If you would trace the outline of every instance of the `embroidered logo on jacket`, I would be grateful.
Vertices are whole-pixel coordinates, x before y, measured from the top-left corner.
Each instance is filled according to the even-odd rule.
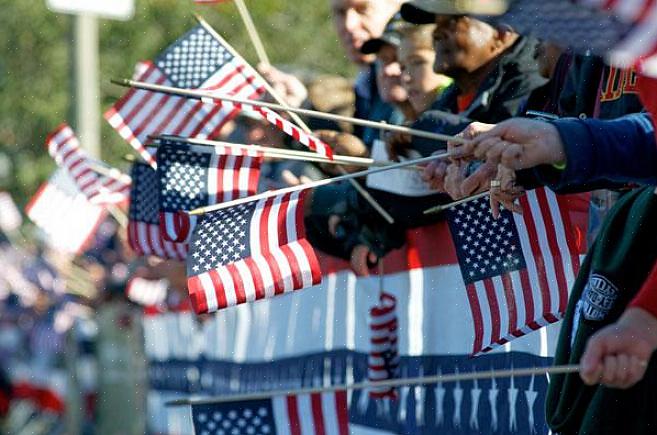
[[[585,288],[580,303],[581,313],[585,319],[592,321],[600,321],[605,318],[613,306],[618,296],[619,290],[614,284],[602,275],[592,274]]]

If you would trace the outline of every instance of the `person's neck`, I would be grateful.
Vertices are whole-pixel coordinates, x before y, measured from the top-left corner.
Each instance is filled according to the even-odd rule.
[[[460,94],[475,94],[486,78],[494,68],[497,63],[495,57],[478,69],[472,72],[464,71],[454,76],[454,83],[458,89]]]

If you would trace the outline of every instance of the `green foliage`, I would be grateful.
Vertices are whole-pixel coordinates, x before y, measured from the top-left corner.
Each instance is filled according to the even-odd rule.
[[[5,179],[0,178],[0,188],[11,190],[20,204],[24,205],[40,183],[47,178],[54,166],[43,147],[46,135],[64,120],[74,125],[72,103],[72,17],[53,13],[46,9],[45,0],[30,1],[0,0],[0,37],[3,42],[0,48],[0,152],[7,154],[13,163],[12,174]],[[251,63],[256,64],[256,57],[236,8],[231,2],[215,5],[194,5],[192,0],[136,0],[135,18],[127,22],[100,20],[100,50],[101,114],[126,90],[109,83],[110,78],[131,77],[136,61],[151,59],[162,49],[195,24],[193,13],[199,13]],[[350,75],[354,73],[342,51],[332,26],[327,0],[246,0],[272,63],[279,65],[289,65],[312,71]],[[102,120],[103,159],[121,166],[121,156],[130,151],[130,147]]]

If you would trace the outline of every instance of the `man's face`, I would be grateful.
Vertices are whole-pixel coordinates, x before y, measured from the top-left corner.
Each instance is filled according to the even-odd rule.
[[[497,31],[489,25],[481,21],[465,16],[443,15],[436,15],[436,28],[434,32],[434,49],[436,53],[434,64],[434,72],[452,76],[463,72],[468,73],[475,71],[493,59],[496,55],[495,44],[497,36]]]
[[[402,85],[401,78],[401,68],[397,56],[397,48],[388,44],[384,44],[377,54],[377,75],[376,73],[377,86],[382,100],[389,103],[396,104],[404,103],[409,99],[406,91]]]
[[[386,24],[398,9],[399,5],[398,0],[330,0],[333,17],[338,35],[351,61],[358,64],[373,62],[374,56],[360,53],[360,48],[365,41],[381,36]]]

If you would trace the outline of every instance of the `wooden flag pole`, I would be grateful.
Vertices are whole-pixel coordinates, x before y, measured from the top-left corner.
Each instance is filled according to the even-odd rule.
[[[182,406],[208,404],[237,401],[260,400],[277,396],[298,395],[332,392],[346,390],[359,390],[373,388],[386,388],[413,385],[419,385],[488,379],[531,376],[538,375],[551,375],[577,373],[581,370],[579,365],[562,365],[550,367],[533,367],[516,369],[494,370],[465,373],[441,374],[409,378],[391,379],[379,381],[354,383],[350,385],[338,385],[322,387],[310,387],[293,390],[283,390],[235,395],[226,395],[207,398],[174,400],[166,403],[166,406]]]
[[[471,196],[466,197],[456,201],[445,204],[440,205],[424,210],[423,213],[424,215],[430,214],[437,213],[445,210],[459,205],[465,203],[479,199],[489,195],[490,192],[487,190]]]
[[[252,74],[260,79],[268,92],[301,128],[307,133],[311,133],[311,131],[301,118],[287,105],[285,101],[259,73],[245,61],[244,63]],[[352,186],[389,224],[393,224],[394,220],[366,190],[354,180],[350,179],[349,181]],[[202,17],[195,15],[198,22],[211,34],[218,40],[236,57],[241,57]],[[346,171],[344,168],[338,167],[339,171],[345,175]]]
[[[351,179],[358,178],[377,173],[419,164],[427,163],[433,160],[450,157],[450,153],[446,152],[438,155],[434,155],[422,158],[395,163],[382,167],[346,174],[331,178],[314,181],[300,185],[276,190],[269,191],[247,197],[199,208],[186,212],[191,215],[198,215],[213,211],[215,211],[242,204],[273,197],[280,195],[317,187]]]
[[[186,138],[178,136],[163,134],[153,139],[168,139],[182,142],[190,144],[213,147],[218,146],[231,147],[247,151],[254,151],[263,153],[266,157],[283,158],[295,160],[324,163],[328,164],[347,165],[369,167],[373,166],[378,167],[383,167],[391,164],[386,161],[376,161],[370,158],[357,157],[349,156],[333,155],[333,159],[319,155],[314,152],[295,150],[284,148],[279,148],[256,145],[239,144],[230,142],[224,142],[205,139],[191,138]],[[408,169],[418,170],[422,168],[416,166]]]
[[[256,51],[257,56],[261,64],[268,66],[272,65],[268,57],[261,39],[260,38],[250,14],[243,0],[234,0],[245,27],[253,45]]]
[[[122,86],[187,97],[197,99],[208,102],[221,101],[225,101],[237,104],[268,108],[273,110],[294,112],[303,115],[320,119],[349,122],[358,125],[383,130],[392,131],[439,141],[447,141],[462,144],[470,141],[462,137],[430,132],[392,124],[348,117],[306,109],[286,107],[278,104],[259,101],[242,99],[226,95],[218,95],[213,93],[153,84],[128,79],[116,80],[112,79],[112,83]]]

